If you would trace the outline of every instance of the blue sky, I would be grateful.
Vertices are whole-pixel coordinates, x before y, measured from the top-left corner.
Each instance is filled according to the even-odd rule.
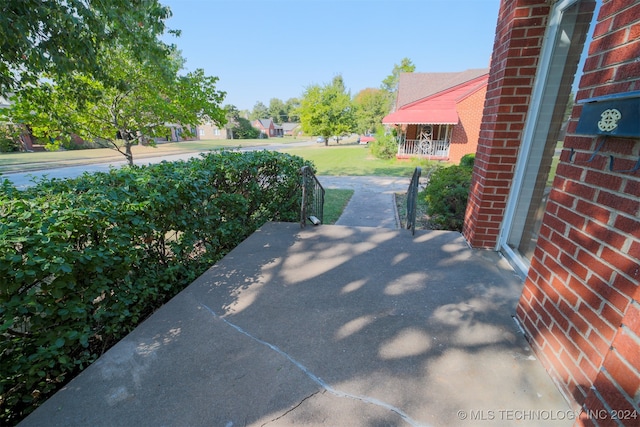
[[[182,36],[173,40],[187,60],[186,69],[204,68],[206,74],[219,77],[218,89],[228,92],[224,104],[232,104],[241,109],[252,109],[258,100],[268,106],[271,98],[287,99],[301,96],[309,85],[329,83],[339,73],[352,95],[367,87],[379,88],[382,81],[403,58],[408,57],[416,67],[416,72],[449,72],[488,67],[494,39],[499,0],[183,0],[161,0],[173,11],[173,16],[167,23],[170,28],[182,30]]]

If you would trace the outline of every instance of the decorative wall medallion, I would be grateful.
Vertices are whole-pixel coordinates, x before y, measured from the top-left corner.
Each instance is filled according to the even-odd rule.
[[[599,130],[604,132],[608,132],[612,131],[618,127],[618,123],[622,117],[621,112],[617,109],[608,109],[603,111],[601,115],[601,119],[597,123]]]

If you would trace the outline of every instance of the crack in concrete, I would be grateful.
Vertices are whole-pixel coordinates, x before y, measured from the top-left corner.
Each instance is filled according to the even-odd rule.
[[[427,427],[413,419],[402,410],[392,405],[377,399],[366,396],[357,395],[337,390],[332,387],[310,371],[303,365],[278,347],[272,344],[262,340],[252,335],[240,327],[230,322],[223,317],[218,315],[213,309],[203,304],[202,306],[210,312],[214,317],[219,319],[232,328],[256,342],[267,347],[288,359],[294,365],[308,377],[322,388],[335,396],[343,398],[347,398],[367,403],[384,408],[396,414],[407,423],[414,427]]]
[[[305,397],[297,404],[293,407],[288,410],[281,415],[273,419],[268,422],[261,425],[261,427],[263,427],[284,417],[295,410],[299,407],[307,400],[320,393],[320,391],[316,391],[310,395]]]

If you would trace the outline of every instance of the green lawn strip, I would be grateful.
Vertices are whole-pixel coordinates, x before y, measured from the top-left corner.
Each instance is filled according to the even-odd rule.
[[[348,189],[326,189],[325,196],[325,200],[323,214],[324,214],[323,223],[326,224],[334,224],[339,218],[354,192],[354,190]]]
[[[0,153],[0,173],[25,172],[53,168],[98,163],[104,163],[125,160],[124,156],[114,149],[101,148],[99,149],[65,150],[50,152],[34,152]],[[138,160],[153,157],[214,150],[224,148],[235,148],[253,146],[263,146],[271,144],[285,144],[306,141],[306,138],[283,137],[283,138],[236,140],[212,140],[186,141],[175,143],[158,143],[155,147],[147,146],[136,146],[132,147],[134,162]]]
[[[317,169],[317,175],[344,176],[405,176],[410,177],[415,167],[421,165],[425,165],[426,161],[415,160],[379,159],[371,155],[366,145],[325,146],[319,144],[315,146],[285,149],[279,151],[296,155],[313,162]]]

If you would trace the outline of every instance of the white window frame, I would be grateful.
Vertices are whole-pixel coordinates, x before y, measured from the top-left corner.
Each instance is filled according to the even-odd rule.
[[[556,52],[557,40],[560,35],[562,19],[566,10],[581,0],[559,0],[554,5],[549,17],[549,24],[545,32],[539,64],[534,82],[530,106],[523,131],[522,142],[516,162],[513,181],[508,198],[498,240],[498,248],[522,277],[526,277],[530,266],[530,261],[521,255],[517,249],[509,247],[510,236],[514,227],[523,227],[522,205],[520,201],[527,197],[531,198],[532,191],[522,192],[526,189],[524,185],[525,179],[531,179],[532,170],[539,170],[543,153],[545,148],[544,144],[536,144],[536,132],[540,126],[544,126],[544,122],[549,120],[549,113],[542,108],[543,106],[546,86],[556,84],[562,76],[553,73],[551,67],[552,61]],[[581,72],[580,65],[576,73]],[[586,44],[591,40],[587,37]]]

